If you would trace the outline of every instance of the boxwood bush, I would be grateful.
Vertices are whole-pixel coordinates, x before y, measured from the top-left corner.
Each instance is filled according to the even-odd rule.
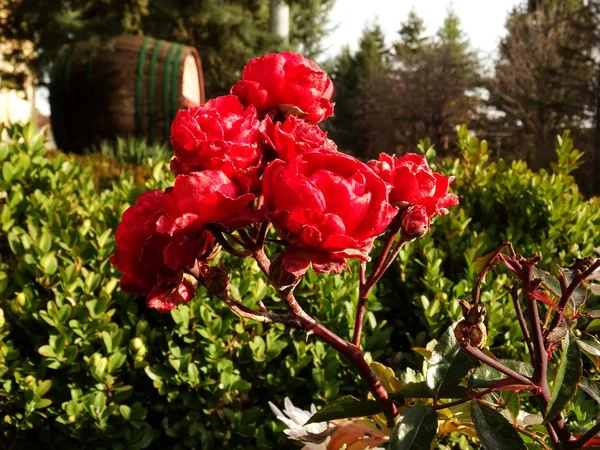
[[[114,231],[122,213],[144,190],[167,187],[171,177],[166,161],[147,161],[147,179],[140,183],[139,174],[123,173],[98,184],[92,169],[82,161],[57,153],[46,153],[41,135],[35,134],[31,125],[12,125],[5,130],[5,142],[0,144],[0,415],[0,446],[23,449],[52,448],[138,449],[145,448],[257,449],[296,448],[282,433],[267,406],[269,400],[280,404],[286,394],[299,406],[330,401],[348,392],[358,396],[365,390],[336,354],[313,337],[306,337],[296,331],[244,321],[202,291],[194,301],[166,315],[145,308],[144,299],[126,295],[118,287],[119,276],[108,260],[114,249]],[[599,201],[582,199],[570,174],[578,155],[567,135],[562,141],[555,173],[532,173],[523,163],[487,162],[487,148],[461,128],[458,141],[465,158],[439,162],[443,172],[457,176],[453,189],[461,196],[461,206],[436,222],[431,235],[407,247],[380,289],[369,301],[365,346],[375,359],[400,368],[421,363],[410,349],[435,338],[458,313],[455,298],[468,296],[475,276],[474,260],[510,238],[521,253],[540,251],[547,265],[590,253],[599,244]],[[318,276],[310,272],[297,291],[300,302],[342,336],[350,336],[358,284],[352,274]],[[490,306],[490,341],[509,353],[521,344],[518,328],[508,313],[502,275],[487,285],[484,299]],[[252,262],[232,259],[232,291],[237,299],[252,307],[261,299],[277,308],[277,301]],[[421,148],[432,158],[434,154],[425,141]]]

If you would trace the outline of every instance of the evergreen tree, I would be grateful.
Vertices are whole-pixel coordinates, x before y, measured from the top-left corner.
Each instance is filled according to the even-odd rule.
[[[170,40],[197,47],[203,62],[205,82],[208,96],[213,96],[225,93],[233,83],[239,79],[243,67],[248,60],[263,53],[287,49],[304,51],[312,58],[320,53],[320,41],[327,30],[327,16],[335,0],[290,0],[291,19],[290,42],[286,45],[268,30],[269,0],[158,0],[0,0],[0,42],[10,42],[17,45],[32,41],[36,50],[34,57],[25,60],[38,76],[42,83],[47,81],[47,75],[57,51],[63,44],[81,40],[107,41],[111,38],[122,34],[142,34],[161,39]],[[22,62],[24,56],[17,52],[7,57],[12,62]]]
[[[334,99],[336,103],[335,110],[335,115],[330,122],[328,130],[331,136],[343,150],[351,152],[359,157],[366,157],[368,153],[368,126],[362,119],[365,87],[376,78],[385,77],[390,67],[390,53],[385,43],[385,38],[380,26],[376,24],[364,29],[356,52],[352,53],[348,47],[344,47],[333,63],[332,78],[335,84]]]
[[[477,56],[472,50],[460,27],[460,23],[456,15],[450,12],[436,36],[428,37],[424,35],[423,21],[412,11],[406,21],[401,25],[399,41],[394,44],[394,58],[386,77],[365,84],[366,90],[362,93],[365,100],[362,114],[363,124],[371,136],[370,143],[379,142],[369,150],[373,156],[382,151],[399,152],[413,151],[420,139],[430,137],[440,151],[448,150],[454,127],[458,124],[469,123],[475,114],[475,110],[480,100],[474,94],[481,83]]]

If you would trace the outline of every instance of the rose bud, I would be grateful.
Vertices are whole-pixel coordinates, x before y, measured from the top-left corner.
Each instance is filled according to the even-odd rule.
[[[263,192],[267,215],[281,236],[289,245],[282,263],[286,271],[298,275],[304,273],[310,262],[316,272],[339,272],[347,268],[345,258],[356,258],[366,261],[375,237],[383,232],[393,219],[398,210],[388,202],[386,185],[367,165],[348,155],[317,150],[299,156],[287,163],[279,159],[271,162],[265,171],[263,179]]]
[[[405,210],[402,214],[401,221],[401,225],[402,235],[404,239],[411,240],[421,237],[428,233],[430,228],[430,221],[429,216],[425,208],[419,205],[414,205]]]
[[[244,69],[241,81],[235,84],[231,89],[231,94],[235,95],[246,105],[254,105],[259,113],[266,113],[276,109],[284,113],[296,115],[311,123],[317,123],[333,115],[333,105],[330,101],[333,91],[333,84],[324,71],[312,61],[299,54],[288,52],[277,54],[270,54],[251,60]]]

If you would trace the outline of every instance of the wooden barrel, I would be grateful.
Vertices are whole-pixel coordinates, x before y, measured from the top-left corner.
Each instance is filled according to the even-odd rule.
[[[123,36],[115,39],[110,46],[102,46],[84,41],[63,47],[56,58],[51,77],[50,91],[51,123],[57,147],[65,151],[80,153],[99,139],[113,139],[118,136],[134,136],[145,139],[150,143],[168,141],[170,134],[170,125],[178,109],[204,103],[204,87],[200,57],[195,48],[180,44],[139,36]]]

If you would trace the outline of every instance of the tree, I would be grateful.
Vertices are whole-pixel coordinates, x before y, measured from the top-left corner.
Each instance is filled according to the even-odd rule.
[[[555,136],[565,129],[582,130],[590,127],[594,120],[594,110],[598,93],[598,84],[594,81],[598,75],[597,64],[598,28],[600,23],[591,8],[598,1],[584,2],[577,0],[562,2],[551,0],[530,1],[513,11],[507,21],[508,35],[500,45],[500,55],[491,84],[491,102],[502,114],[500,118],[511,134],[516,135],[524,157],[536,167],[547,166],[554,155]],[[582,136],[576,132],[575,137]]]
[[[367,85],[373,81],[375,77],[385,76],[390,66],[390,52],[386,45],[384,36],[380,26],[375,24],[365,28],[361,37],[358,50],[353,54],[348,47],[343,48],[341,52],[334,61],[331,76],[335,84],[334,99],[336,103],[335,110],[335,115],[332,119],[329,131],[331,136],[341,148],[360,157],[366,157],[369,152],[369,129],[363,125],[361,118],[363,111],[361,106],[366,100],[364,96]]]
[[[421,138],[430,137],[439,150],[449,150],[450,138],[456,125],[469,122],[474,115],[479,100],[475,93],[480,81],[478,59],[460,28],[459,18],[451,11],[447,16],[443,25],[434,37],[425,37],[423,22],[413,11],[402,25],[399,41],[394,44],[395,52],[391,67],[385,77],[376,78],[364,84],[365,90],[362,94],[364,101],[361,115],[363,124],[371,136],[369,152],[374,155],[382,151],[404,152],[413,150]]]
[[[42,83],[47,82],[47,76],[58,49],[64,44],[80,40],[106,41],[119,34],[142,34],[161,39],[172,40],[197,47],[202,58],[207,95],[213,96],[225,93],[240,76],[242,68],[249,59],[264,53],[286,49],[300,49],[313,58],[320,52],[320,41],[326,31],[328,13],[335,0],[290,0],[292,20],[289,46],[285,45],[268,31],[269,0],[166,0],[0,0],[0,42],[20,43],[29,41],[33,42],[36,51],[33,57],[24,59],[19,52],[7,56],[15,61],[27,62]]]

